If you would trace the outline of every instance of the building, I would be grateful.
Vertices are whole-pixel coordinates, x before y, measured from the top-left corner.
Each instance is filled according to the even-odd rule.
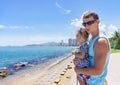
[[[63,46],[65,44],[63,40],[61,40],[60,45],[61,46]]]
[[[68,39],[68,45],[70,46],[74,46],[78,45],[77,40],[75,39],[70,39],[72,38]]]

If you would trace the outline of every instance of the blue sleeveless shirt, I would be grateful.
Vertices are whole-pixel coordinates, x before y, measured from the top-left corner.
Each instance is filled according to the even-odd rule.
[[[93,67],[94,65],[94,59],[95,55],[94,48],[94,44],[96,41],[97,40],[100,38],[104,38],[108,40],[109,46],[109,53],[108,51],[106,58],[107,56],[105,65],[104,67],[104,70],[102,74],[97,76],[96,74],[96,76],[92,75],[91,75],[89,80],[86,81],[87,84],[92,85],[103,85],[104,82],[107,75],[108,70],[108,66],[110,55],[111,50],[110,47],[110,43],[108,39],[105,35],[101,34],[97,35],[94,39],[89,42],[89,48],[88,53],[90,57],[91,55],[90,60],[90,67]]]

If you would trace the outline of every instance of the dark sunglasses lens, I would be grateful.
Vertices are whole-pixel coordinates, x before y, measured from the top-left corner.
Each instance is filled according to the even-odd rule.
[[[85,22],[81,25],[85,26],[87,25],[91,25],[96,21],[87,21],[89,22]]]
[[[90,25],[94,23],[94,21],[91,21],[87,22],[88,25]]]
[[[83,26],[86,26],[86,23],[82,23]]]

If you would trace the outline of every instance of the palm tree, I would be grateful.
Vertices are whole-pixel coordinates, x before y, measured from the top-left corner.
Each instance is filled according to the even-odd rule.
[[[111,47],[114,48],[120,48],[120,32],[116,31],[115,33],[114,31],[114,36],[109,39],[111,44]]]
[[[115,46],[115,41],[113,37],[111,37],[110,39],[109,37],[111,48],[114,48]]]
[[[116,31],[114,35],[114,39],[118,42],[115,43],[120,45],[120,32],[118,32]]]

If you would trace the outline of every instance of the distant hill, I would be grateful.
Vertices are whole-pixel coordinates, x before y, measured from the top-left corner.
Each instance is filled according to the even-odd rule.
[[[47,42],[49,43],[38,44],[34,44],[24,45],[27,46],[60,46],[60,43],[54,42]]]

